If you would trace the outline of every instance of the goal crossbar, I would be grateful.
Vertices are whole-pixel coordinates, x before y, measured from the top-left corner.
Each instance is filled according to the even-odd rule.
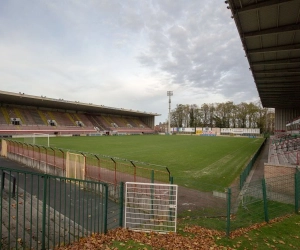
[[[31,134],[24,136],[24,142],[27,143],[35,145],[43,145],[49,147],[50,145],[50,138],[49,134],[38,133],[35,133]]]

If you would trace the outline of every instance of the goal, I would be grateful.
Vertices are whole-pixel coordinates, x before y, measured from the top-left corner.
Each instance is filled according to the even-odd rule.
[[[24,143],[35,145],[40,145],[49,147],[50,145],[50,143],[49,134],[38,133],[34,133],[29,135],[24,136]]]
[[[69,178],[79,179],[83,180],[85,179],[85,175],[86,161],[85,156],[81,154],[79,154],[67,152],[66,157],[66,177]]]
[[[130,228],[131,230],[148,232],[153,231],[161,233],[176,232],[177,214],[177,202],[178,186],[171,184],[137,183],[139,182],[125,182],[125,228]]]

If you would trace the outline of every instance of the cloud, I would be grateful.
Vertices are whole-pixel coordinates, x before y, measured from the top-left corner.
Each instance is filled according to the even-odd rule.
[[[165,91],[174,90],[173,104],[197,104],[227,101],[241,102],[258,99],[258,95],[241,43],[236,27],[225,4],[217,0],[196,1],[192,0],[160,0],[146,1],[130,0],[125,2],[120,0],[86,1],[33,0],[25,3],[15,0],[0,2],[0,51],[1,55],[0,68],[0,90],[22,92],[34,95],[43,95],[84,102],[135,109],[163,114],[157,121],[165,121],[169,107]]]

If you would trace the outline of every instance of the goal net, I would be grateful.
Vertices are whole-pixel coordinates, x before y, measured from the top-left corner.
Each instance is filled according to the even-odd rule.
[[[49,134],[35,133],[27,135],[24,138],[24,143],[35,145],[40,145],[49,147],[50,145],[50,143]]]
[[[86,160],[84,155],[80,154],[73,153],[67,152],[66,157],[66,177],[69,178],[79,179],[84,180],[85,178],[85,172]]]

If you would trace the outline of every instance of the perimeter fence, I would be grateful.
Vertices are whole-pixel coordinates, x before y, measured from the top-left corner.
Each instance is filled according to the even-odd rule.
[[[79,240],[79,238],[89,236],[94,233],[106,233],[108,229],[122,226],[123,220],[123,184],[117,185],[103,183],[62,177],[7,168],[0,167],[0,181],[1,185],[0,194],[0,234],[1,238],[0,245],[0,249],[53,249],[57,246],[65,245]],[[109,193],[111,189],[118,189],[114,193],[114,200]]]
[[[46,173],[62,176],[66,176],[67,153],[76,153],[84,156],[85,160],[85,165],[84,174],[86,180],[101,181],[117,185],[118,183],[127,181],[134,182],[159,183],[170,183],[173,179],[169,170],[167,167],[148,163],[140,162],[113,157],[85,152],[80,152],[52,147],[29,144],[12,140],[2,140],[2,148],[4,147],[8,150],[1,150],[6,152],[6,157],[17,161],[37,169]]]
[[[277,217],[299,212],[300,190],[300,174],[297,169],[295,174],[285,175],[264,179],[249,183],[245,183],[241,188],[240,184],[226,188],[225,189],[211,184],[205,184],[208,188],[205,190],[217,190],[219,191],[204,192],[193,190],[184,189],[184,187],[179,187],[179,202],[178,206],[179,218],[179,225],[186,224],[194,224],[209,228],[223,231],[229,236],[232,231],[258,223],[263,222],[267,222]],[[86,159],[86,179],[95,180],[100,180],[112,183],[108,190],[108,195],[114,197],[118,191],[118,183],[129,181],[146,182],[150,183],[159,182],[163,182],[168,183],[172,178],[168,170],[162,171],[139,166],[136,162],[124,161],[117,159],[81,153]],[[20,161],[26,164],[30,163],[33,167],[48,173],[53,171],[55,175],[64,176],[66,168],[65,156],[66,152],[62,150],[53,148],[49,148],[12,141],[6,141],[7,145],[7,157],[13,159]],[[182,192],[189,192],[187,202],[182,197]]]
[[[299,213],[300,191],[300,173],[298,170],[295,174],[285,175],[264,179],[247,184],[241,189],[239,185],[227,188],[222,192],[215,191],[211,192],[205,192],[195,191],[193,194],[193,203],[186,204],[185,210],[179,214],[180,225],[192,224],[199,225],[208,228],[223,231],[229,236],[232,231],[242,228],[251,226],[256,223],[267,222],[275,218],[295,213]],[[218,190],[218,187],[214,187]]]
[[[242,189],[244,184],[245,184],[246,180],[250,173],[254,165],[256,160],[260,154],[263,148],[266,143],[266,137],[263,142],[259,148],[254,155],[253,155],[248,163],[240,175],[240,189]]]

